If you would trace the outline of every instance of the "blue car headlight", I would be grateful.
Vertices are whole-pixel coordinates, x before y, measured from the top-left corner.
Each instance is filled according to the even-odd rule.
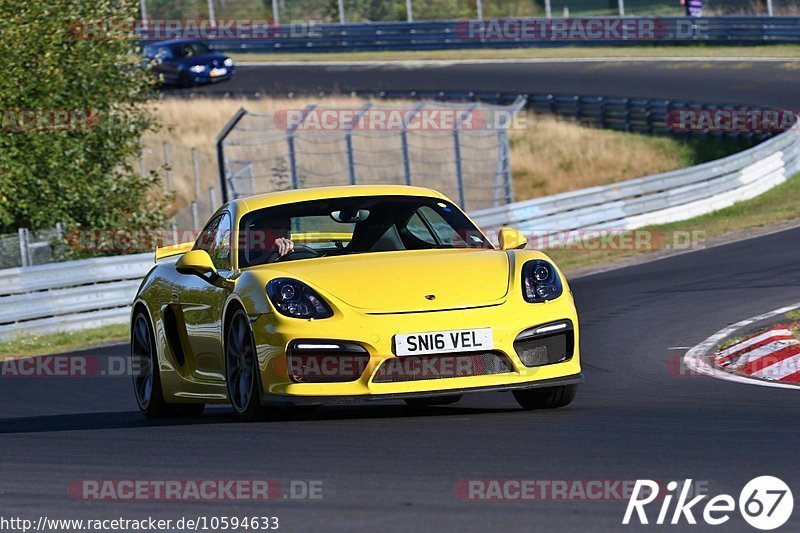
[[[227,67],[231,67],[234,65],[234,61],[230,58],[226,58],[224,61],[224,66]]]
[[[205,71],[206,70],[206,66],[202,65],[193,65],[195,66],[191,66],[189,70],[194,73],[201,73]]]
[[[559,276],[554,266],[549,262],[542,260],[531,260],[524,264],[522,268],[522,275],[523,281],[522,286],[523,296],[526,301],[530,303],[538,303],[554,299],[560,296],[564,290]]]
[[[300,281],[289,278],[277,278],[268,282],[266,288],[267,294],[271,302],[280,313],[289,317],[307,319],[322,319],[332,317],[333,313],[329,305],[312,289]]]

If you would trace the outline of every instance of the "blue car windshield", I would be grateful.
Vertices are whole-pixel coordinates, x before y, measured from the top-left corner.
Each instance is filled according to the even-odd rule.
[[[446,201],[435,198],[395,196],[369,196],[315,200],[261,209],[249,213],[242,217],[239,227],[239,267],[243,268],[268,263],[337,255],[442,248],[484,248],[492,246],[485,237],[457,207]],[[291,239],[294,252],[281,254],[276,240]]]
[[[180,58],[193,57],[205,55],[210,53],[210,48],[206,43],[198,41],[199,42],[193,42],[180,44],[173,47],[173,53],[176,58]]]

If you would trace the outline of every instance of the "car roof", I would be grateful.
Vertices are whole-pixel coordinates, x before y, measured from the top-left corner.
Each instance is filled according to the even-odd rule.
[[[242,214],[259,209],[300,202],[332,198],[340,198],[366,196],[417,196],[440,199],[449,200],[446,196],[432,189],[420,187],[399,185],[346,185],[314,188],[294,189],[252,196],[232,201],[240,208]]]

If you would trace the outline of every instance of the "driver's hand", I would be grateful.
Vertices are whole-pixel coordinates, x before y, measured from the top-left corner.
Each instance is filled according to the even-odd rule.
[[[277,248],[278,252],[281,257],[293,251],[294,249],[294,245],[292,241],[286,238],[276,238],[275,241],[275,247]]]

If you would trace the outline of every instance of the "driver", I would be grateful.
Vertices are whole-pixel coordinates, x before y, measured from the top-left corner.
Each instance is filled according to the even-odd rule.
[[[248,228],[249,237],[247,238],[250,260],[262,263],[270,263],[294,251],[294,242],[290,240],[291,228],[291,221],[289,217],[272,217],[259,220]],[[256,259],[257,255],[261,258]]]
[[[265,220],[264,228],[265,228],[266,243],[274,243],[273,252],[277,252],[279,258],[293,251],[294,249],[294,243],[290,240],[291,222],[290,218],[286,217],[272,218]]]

